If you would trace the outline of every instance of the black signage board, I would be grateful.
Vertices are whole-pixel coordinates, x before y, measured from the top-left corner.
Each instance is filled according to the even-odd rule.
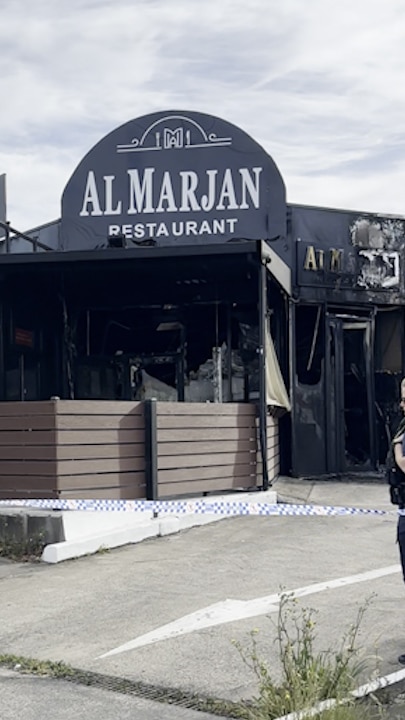
[[[286,237],[286,211],[284,183],[275,163],[259,144],[239,128],[218,118],[196,112],[168,111],[148,115],[128,122],[107,135],[84,157],[66,185],[62,198],[61,241],[63,250],[81,250],[117,246],[131,247],[153,245],[199,245],[251,239],[277,241]]]
[[[296,243],[297,285],[302,287],[347,288],[354,290],[385,293],[403,293],[402,249],[405,243],[405,220],[400,218],[310,207],[291,206],[291,219],[292,241]]]

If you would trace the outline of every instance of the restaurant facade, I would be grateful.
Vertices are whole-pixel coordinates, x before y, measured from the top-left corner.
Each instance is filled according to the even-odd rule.
[[[263,486],[267,486],[277,473],[316,477],[377,470],[384,463],[390,434],[398,419],[399,386],[404,367],[404,266],[405,220],[400,217],[288,204],[283,179],[271,156],[243,130],[219,118],[195,112],[165,111],[133,119],[109,133],[79,162],[62,195],[60,220],[23,232],[6,222],[0,250],[0,403],[45,402],[54,397],[70,401],[143,401],[155,398],[159,403],[247,404],[256,408]],[[278,465],[268,471],[268,427],[277,425]]]

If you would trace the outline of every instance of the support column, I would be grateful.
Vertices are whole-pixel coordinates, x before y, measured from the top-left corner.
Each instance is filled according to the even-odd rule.
[[[259,439],[263,471],[263,484],[262,489],[266,491],[269,487],[268,467],[267,460],[267,399],[266,376],[266,335],[267,313],[267,272],[266,265],[262,262],[260,262],[258,277],[259,317],[259,345],[258,349],[259,357]]]
[[[146,486],[146,496],[147,500],[158,500],[158,484],[157,461],[157,424],[156,399],[149,399],[144,401],[145,425],[145,464]]]

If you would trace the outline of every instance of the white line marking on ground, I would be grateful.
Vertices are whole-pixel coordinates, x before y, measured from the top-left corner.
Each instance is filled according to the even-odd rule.
[[[314,584],[293,590],[288,590],[278,593],[246,601],[228,599],[199,610],[176,620],[130,641],[96,658],[101,659],[164,640],[169,639],[207,628],[240,620],[268,614],[277,611],[281,596],[288,594],[298,597],[303,597],[327,590],[334,589],[361,582],[365,582],[379,578],[399,572],[401,568],[399,564],[375,570],[369,571],[354,575]]]
[[[405,678],[405,669],[393,673],[376,679],[354,690],[350,694],[356,698],[363,698],[371,693],[399,682]],[[306,710],[293,712],[276,719],[279,720],[304,720],[308,718],[316,716],[322,711],[334,707],[337,703],[336,698],[322,701],[313,707]],[[343,705],[348,701],[343,699],[339,701],[339,705]]]

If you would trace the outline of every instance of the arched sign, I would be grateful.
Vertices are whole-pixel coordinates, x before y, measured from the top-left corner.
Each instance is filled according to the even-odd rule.
[[[153,245],[204,244],[242,239],[270,240],[286,236],[286,208],[284,182],[272,158],[247,134],[232,124],[208,115],[194,112],[169,111],[148,115],[128,122],[107,135],[84,157],[67,184],[62,197],[61,240],[63,250],[91,249],[107,246],[112,238],[123,238],[128,246],[148,244]]]

